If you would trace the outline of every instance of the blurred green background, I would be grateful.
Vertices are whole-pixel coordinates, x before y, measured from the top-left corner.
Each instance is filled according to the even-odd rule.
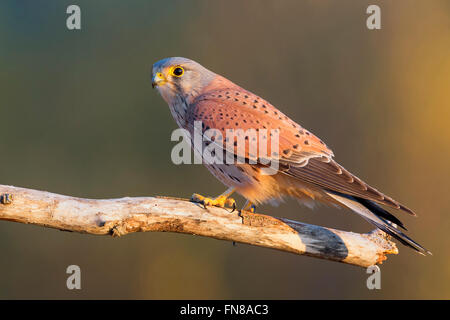
[[[272,250],[193,236],[167,233],[143,233],[114,238],[76,234],[0,220],[0,298],[75,298],[202,299],[255,298],[259,299],[348,298],[450,298],[449,216],[450,100],[450,1],[375,1],[381,7],[382,30],[370,31],[366,28],[366,8],[374,1],[11,1],[0,1],[0,183],[89,198],[162,195],[188,197],[194,192],[213,195],[221,193],[225,188],[201,165],[174,165],[170,159],[170,134],[176,127],[167,106],[150,85],[151,64],[167,56],[187,56],[267,99],[291,117],[323,139],[335,152],[338,161],[363,179],[417,211],[418,219],[397,213],[408,226],[410,235],[434,253],[432,257],[423,257],[401,245],[399,256],[392,256],[381,266],[382,289],[371,291],[366,288],[367,275],[364,269]],[[347,211],[320,207],[312,211],[291,200],[277,208],[262,206],[257,211],[320,225],[365,233],[372,229],[365,221]],[[66,27],[66,7],[71,4],[80,5],[82,13],[82,31],[69,31]],[[71,264],[80,265],[82,272],[82,290],[66,290],[66,267]]]

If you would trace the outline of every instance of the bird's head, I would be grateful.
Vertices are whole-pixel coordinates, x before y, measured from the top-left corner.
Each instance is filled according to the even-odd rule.
[[[172,57],[158,61],[153,65],[152,76],[152,86],[157,89],[166,102],[170,104],[180,98],[185,99],[193,98],[203,90],[217,75],[196,62],[186,58],[178,57]]]

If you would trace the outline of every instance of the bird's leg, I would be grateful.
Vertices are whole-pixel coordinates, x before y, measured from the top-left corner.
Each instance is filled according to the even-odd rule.
[[[229,188],[223,193],[222,194],[215,198],[210,198],[197,194],[194,193],[191,198],[191,201],[203,204],[204,207],[209,206],[215,206],[223,208],[226,206],[232,207],[232,213],[236,208],[236,203],[234,199],[229,197],[233,194],[235,190],[234,188]]]
[[[256,206],[250,201],[248,199],[244,206],[241,210],[243,211],[247,211],[253,213],[255,212],[256,208]]]

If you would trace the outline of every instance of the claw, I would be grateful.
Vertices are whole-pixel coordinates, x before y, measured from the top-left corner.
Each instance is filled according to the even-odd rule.
[[[226,201],[226,205],[233,207],[231,208],[233,209],[229,212],[232,213],[236,210],[236,202],[235,200],[231,198],[227,198]]]
[[[191,197],[190,200],[192,202],[193,202],[197,203],[201,205],[206,209],[206,204],[205,199],[204,197],[194,193]]]
[[[233,213],[236,209],[236,204],[237,203],[233,202],[232,209],[230,213]]]

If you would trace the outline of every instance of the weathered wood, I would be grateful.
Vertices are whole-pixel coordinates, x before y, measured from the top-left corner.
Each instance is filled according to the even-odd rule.
[[[383,232],[375,230],[367,234],[361,234],[336,230],[256,213],[241,212],[212,207],[205,209],[201,206],[183,199],[163,197],[147,197],[98,200],[78,198],[29,189],[0,185],[0,220],[6,220],[89,234],[120,236],[139,231],[152,231],[184,233],[249,244],[365,267],[383,262],[386,258],[386,254],[397,254],[398,250]]]

